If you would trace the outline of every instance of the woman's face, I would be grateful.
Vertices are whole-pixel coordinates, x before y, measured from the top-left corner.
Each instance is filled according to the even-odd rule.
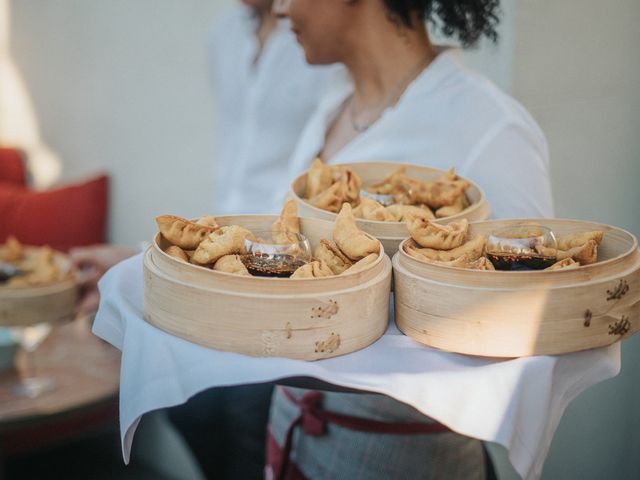
[[[280,16],[285,16],[289,18],[291,23],[291,28],[305,52],[307,62],[311,64],[328,64],[338,62],[343,58],[345,39],[353,25],[353,21],[355,13],[355,3],[349,0],[275,0],[273,6],[274,13]]]

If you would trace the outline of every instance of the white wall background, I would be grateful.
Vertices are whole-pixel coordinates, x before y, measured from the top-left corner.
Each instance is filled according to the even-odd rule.
[[[225,0],[9,0],[11,55],[29,92],[44,143],[63,160],[62,181],[74,180],[105,169],[113,179],[110,232],[112,241],[132,245],[152,235],[155,215],[170,212],[192,217],[214,209],[211,204],[212,120],[215,111],[206,80],[205,41],[209,25]],[[551,152],[554,195],[559,216],[597,220],[622,226],[640,235],[640,133],[640,0],[562,0],[505,0],[500,43],[468,54],[468,62],[518,98],[533,114],[548,137]],[[638,382],[640,335],[625,343],[622,375],[587,392],[570,406],[555,437],[544,474],[545,479],[640,478],[640,386]],[[504,479],[514,474],[500,462]]]

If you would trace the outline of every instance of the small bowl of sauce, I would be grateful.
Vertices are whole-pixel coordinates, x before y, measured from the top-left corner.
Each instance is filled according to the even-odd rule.
[[[557,260],[557,242],[554,234],[549,228],[534,224],[521,224],[500,229],[491,233],[488,238],[486,248],[486,255],[497,270],[508,270],[512,271],[525,270],[541,270],[553,265]]]
[[[241,256],[241,260],[251,275],[255,276],[288,278],[300,267],[311,261],[312,257],[312,250],[308,240],[303,234],[289,234],[292,241],[288,243],[274,243],[271,239],[271,232],[255,232],[256,241],[245,239],[245,254]]]

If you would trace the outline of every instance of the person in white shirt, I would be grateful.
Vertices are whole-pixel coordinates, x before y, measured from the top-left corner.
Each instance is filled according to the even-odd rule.
[[[421,164],[446,169],[453,166],[463,175],[476,182],[485,192],[495,217],[551,217],[553,213],[546,139],[534,121],[521,106],[482,77],[462,67],[458,50],[436,48],[431,42],[425,26],[425,20],[440,26],[445,34],[457,37],[464,44],[472,44],[485,35],[494,39],[498,0],[276,0],[277,13],[287,16],[310,64],[345,64],[349,75],[327,95],[306,127],[291,160],[290,179],[305,170],[317,156],[329,164],[379,160]],[[485,479],[487,475],[481,442],[450,432],[439,431],[437,423],[404,404],[380,395],[309,391],[278,387],[272,402],[269,433],[268,474],[279,479],[305,479],[448,478]],[[314,408],[338,415],[313,416]],[[320,418],[343,418],[322,425]],[[407,424],[421,425],[413,434]],[[302,414],[303,426],[295,425]]]
[[[245,0],[243,5],[237,5],[219,17],[212,30],[208,48],[211,79],[216,105],[215,147],[216,151],[214,201],[216,214],[258,213],[275,213],[281,208],[280,200],[267,201],[273,198],[273,191],[289,174],[289,159],[306,122],[324,94],[336,68],[311,66],[306,63],[303,51],[297,43],[287,21],[271,14],[271,0]]]

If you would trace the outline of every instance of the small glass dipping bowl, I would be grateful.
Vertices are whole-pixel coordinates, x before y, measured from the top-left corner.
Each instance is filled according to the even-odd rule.
[[[408,204],[407,199],[410,198],[410,190],[406,190],[406,192],[400,193],[391,193],[387,194],[383,193],[376,193],[366,190],[366,187],[360,190],[360,198],[366,198],[364,197],[370,198],[376,201],[382,205],[386,207],[395,204]]]
[[[489,235],[486,246],[486,255],[497,270],[539,270],[549,267],[557,261],[557,242],[554,234],[549,228],[534,224],[524,224],[498,229]]]
[[[305,236],[301,234],[287,234],[296,241],[283,244],[277,244],[272,241],[272,235],[270,231],[259,231],[254,233],[256,240],[245,239],[245,254],[241,256],[241,261],[252,275],[267,277],[289,277],[300,267],[311,261],[312,257],[311,245]]]

